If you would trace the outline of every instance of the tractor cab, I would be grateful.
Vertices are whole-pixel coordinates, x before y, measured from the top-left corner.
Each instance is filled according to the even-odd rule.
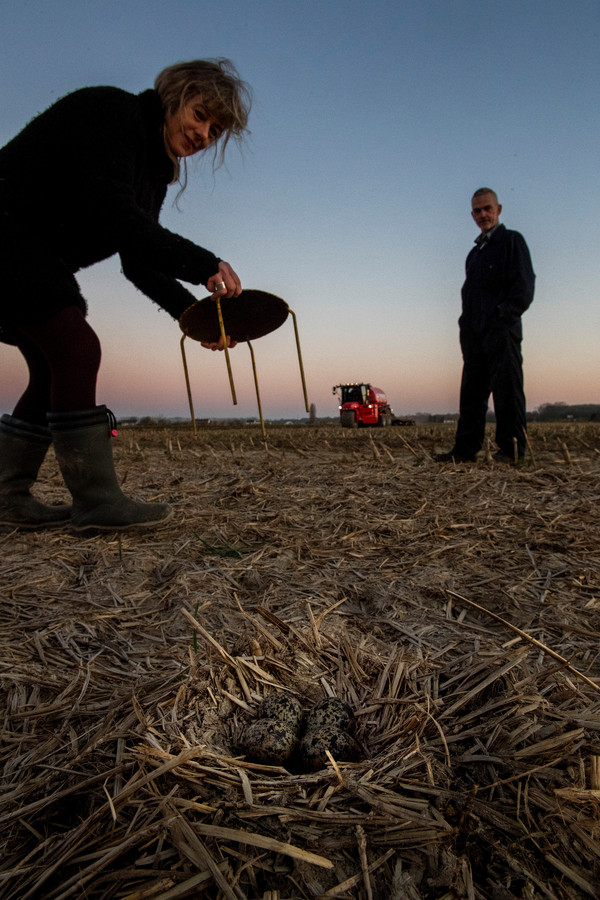
[[[342,406],[348,403],[367,404],[367,392],[370,385],[362,384],[349,384],[340,386],[341,392],[341,404]]]

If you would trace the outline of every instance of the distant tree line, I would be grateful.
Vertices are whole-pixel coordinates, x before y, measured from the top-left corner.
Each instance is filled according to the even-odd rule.
[[[581,404],[571,405],[561,402],[543,404],[537,409],[526,414],[529,422],[582,421],[600,422],[600,404]],[[161,416],[154,417],[148,416],[140,417],[130,416],[119,419],[119,424],[146,427],[163,427],[171,425],[191,425],[191,420],[180,417],[169,418]],[[315,405],[311,404],[309,417],[294,419],[268,419],[269,424],[320,425],[332,425],[339,424],[339,416],[317,417]],[[197,424],[203,426],[222,426],[227,425],[238,427],[242,424],[253,425],[259,424],[258,418],[230,418],[197,419]],[[420,412],[412,416],[418,424],[435,423],[455,423],[458,419],[458,413],[433,414]],[[491,409],[487,415],[487,422],[495,422],[495,413]]]
[[[584,404],[570,405],[563,402],[542,404],[537,410],[527,416],[532,421],[559,421],[563,420],[588,421],[600,421],[600,404]]]
[[[543,404],[537,409],[527,412],[527,421],[534,422],[577,421],[600,421],[600,404],[577,404],[571,405],[561,402]],[[419,414],[415,415],[418,422],[428,421],[434,423],[458,421],[458,413],[448,414]],[[495,415],[492,408],[487,413],[486,420],[491,423],[495,422]]]

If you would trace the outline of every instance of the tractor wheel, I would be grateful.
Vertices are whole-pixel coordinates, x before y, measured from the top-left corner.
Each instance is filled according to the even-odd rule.
[[[342,410],[341,415],[341,423],[342,427],[349,428],[357,428],[357,423],[356,416],[353,410]]]

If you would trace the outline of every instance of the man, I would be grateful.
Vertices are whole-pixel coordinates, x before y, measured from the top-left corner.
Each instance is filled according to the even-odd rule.
[[[453,450],[435,456],[436,461],[472,462],[483,445],[488,399],[492,393],[496,418],[496,442],[499,449],[493,459],[503,462],[515,462],[524,456],[526,445],[526,413],[521,352],[522,332],[521,316],[533,301],[535,277],[528,248],[521,234],[508,229],[498,222],[502,209],[495,192],[488,188],[479,188],[472,197],[472,216],[481,232],[466,259],[466,279],[462,288],[462,313],[459,323],[463,368],[460,392],[460,413]]]

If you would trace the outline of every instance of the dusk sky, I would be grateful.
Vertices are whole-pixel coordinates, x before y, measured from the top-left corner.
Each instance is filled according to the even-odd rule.
[[[231,143],[226,166],[213,173],[209,161],[191,162],[187,189],[174,208],[177,187],[169,190],[161,222],[229,261],[245,285],[282,296],[297,315],[309,397],[320,417],[338,412],[331,386],[345,381],[368,381],[384,389],[396,414],[457,411],[461,364],[457,326],[465,258],[478,232],[470,216],[470,196],[480,186],[494,187],[503,206],[501,221],[525,235],[537,275],[535,301],[524,317],[524,370],[528,411],[548,402],[600,403],[600,261],[597,216],[600,205],[600,2],[593,0],[506,0],[501,4],[468,0],[91,0],[4,0],[0,8],[1,145],[60,96],[85,85],[115,85],[136,93],[152,86],[156,73],[176,61],[228,56],[255,92],[249,139],[242,153]],[[97,398],[119,415],[188,415],[178,324],[133,288],[121,274],[117,257],[77,274],[104,351]],[[186,341],[197,417],[249,416],[257,413],[249,351],[243,344],[230,352],[239,405],[232,406],[224,357]],[[254,344],[264,416],[298,418],[305,414],[291,320]],[[15,349],[0,344],[0,412],[10,412],[26,381],[26,369]],[[198,299],[207,291],[191,287]]]

